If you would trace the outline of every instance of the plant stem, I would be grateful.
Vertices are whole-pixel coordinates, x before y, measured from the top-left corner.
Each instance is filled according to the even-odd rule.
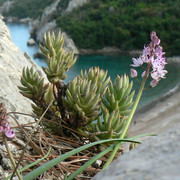
[[[27,141],[27,142],[22,152],[19,160],[16,166],[15,167],[15,168],[13,172],[10,180],[12,180],[13,176],[21,161],[23,157],[28,145],[31,140],[32,135],[33,135],[37,128],[42,119],[52,104],[53,102],[53,100],[52,100],[42,115],[41,115],[40,119],[39,119],[34,127],[34,129],[32,130],[28,140]]]
[[[132,108],[131,113],[130,113],[125,125],[123,130],[119,138],[122,139],[123,139],[127,132],[132,119],[139,103],[139,101],[142,95],[142,93],[144,89],[145,84],[147,79],[148,73],[149,75],[149,69],[150,69],[148,66],[145,74],[145,76],[142,82],[138,93],[136,99]],[[119,143],[116,143],[115,147],[109,158],[103,168],[104,169],[110,165],[116,154],[118,150],[120,145],[121,145],[121,142],[117,142]]]
[[[6,149],[8,153],[11,163],[13,167],[14,170],[16,166],[16,165],[15,161],[9,148],[6,136],[4,134],[3,136],[3,140],[5,144]],[[19,179],[19,180],[23,180],[21,175],[18,169],[16,169],[16,173]]]

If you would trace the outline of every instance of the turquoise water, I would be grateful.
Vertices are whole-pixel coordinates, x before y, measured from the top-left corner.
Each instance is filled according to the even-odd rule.
[[[77,75],[79,74],[81,69],[85,70],[90,68],[93,66],[98,66],[104,70],[108,70],[108,75],[111,76],[112,81],[116,78],[117,74],[121,75],[125,73],[129,75],[130,66],[128,65],[132,63],[132,57],[131,57],[127,55],[90,55],[86,56],[79,56],[79,57],[76,63],[70,70],[68,73],[68,77],[65,82],[67,82],[71,80]],[[169,73],[167,74],[167,78],[160,81],[158,85],[154,88],[149,89],[144,91],[139,106],[139,108],[155,100],[172,88],[179,82],[180,78],[180,67],[170,64],[172,65],[167,65],[167,69]],[[27,51],[29,55],[33,58],[33,54],[37,52],[38,52],[38,45],[32,47],[28,47],[26,44],[29,38],[29,33],[28,28],[29,28],[27,24],[7,24],[9,28],[11,33],[12,39],[17,46],[24,52]],[[34,59],[36,63],[40,66],[46,66],[46,64],[44,60],[38,59]],[[134,87],[133,87],[136,91],[137,93],[139,86],[139,84],[134,79]]]
[[[11,37],[13,41],[22,51],[23,52],[28,52],[28,53],[33,60],[33,54],[37,53],[39,48],[38,44],[37,44],[34,46],[27,46],[27,42],[30,36],[29,31],[29,26],[26,24],[10,23],[5,24],[7,25],[10,31],[11,35]],[[36,63],[40,66],[44,66],[46,65],[45,61],[37,58],[35,59],[34,59]]]

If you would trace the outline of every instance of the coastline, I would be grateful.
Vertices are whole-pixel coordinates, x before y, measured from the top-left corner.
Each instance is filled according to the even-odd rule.
[[[134,56],[138,56],[143,52],[140,50],[132,50],[128,51],[122,50],[116,47],[103,47],[105,48],[95,50],[93,49],[87,48],[89,49],[79,49],[79,55],[84,55],[99,54],[106,54],[104,55],[111,54],[109,55],[114,54],[128,54]]]
[[[156,100],[138,110],[135,114],[130,126],[129,133],[132,136],[140,134],[152,133],[156,133],[158,134],[162,133],[175,126],[180,122],[180,81],[175,87],[171,89],[159,98]]]

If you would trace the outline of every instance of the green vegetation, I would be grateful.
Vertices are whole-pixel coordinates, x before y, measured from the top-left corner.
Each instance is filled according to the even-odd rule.
[[[0,0],[0,7],[5,1],[7,0]]]
[[[144,42],[148,42],[150,31],[155,30],[162,41],[162,45],[169,55],[178,55],[180,47],[180,18],[179,14],[180,10],[180,0],[111,0],[92,0],[91,3],[87,4],[80,8],[75,10],[71,13],[65,16],[60,15],[57,19],[57,23],[64,31],[68,32],[79,48],[90,48],[97,49],[102,48],[105,46],[116,46],[123,50],[142,49]]]
[[[25,0],[27,1],[21,0],[15,0],[14,3],[15,4],[6,15],[5,13],[4,16],[11,16],[21,18],[30,17],[35,18],[42,14],[45,7],[46,7],[52,3],[54,1],[50,0]],[[5,0],[1,0],[0,2],[3,1]]]
[[[57,24],[71,36],[78,48],[83,48],[100,49],[106,46],[115,46],[125,51],[143,48],[144,42],[148,42],[150,31],[156,31],[162,42],[161,44],[168,55],[179,55],[180,43],[180,1],[178,0],[94,0],[80,8],[76,9],[72,12],[68,14],[64,14],[63,11],[67,8],[68,4],[71,0],[64,0],[59,2],[57,14],[55,16]],[[20,18],[29,17],[36,18],[41,15],[45,7],[54,2],[50,0],[15,0],[15,4],[7,14],[3,16],[12,16]],[[5,0],[0,0],[1,4]]]

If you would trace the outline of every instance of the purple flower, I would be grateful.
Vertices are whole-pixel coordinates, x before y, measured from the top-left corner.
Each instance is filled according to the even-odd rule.
[[[3,136],[4,135],[9,138],[14,138],[15,136],[15,132],[11,130],[10,125],[9,121],[8,123],[8,118],[9,118],[6,112],[5,105],[2,103],[0,103],[0,134],[1,132]]]
[[[159,45],[160,43],[160,39],[157,37],[156,32],[152,31],[150,35],[151,41],[149,45],[144,47],[142,55],[138,58],[137,59],[133,58],[132,57],[133,64],[131,64],[131,66],[136,67],[142,66],[144,64],[142,63],[147,63],[147,67],[149,68],[149,72],[147,75],[151,74],[151,76],[155,81],[152,82],[152,84],[158,83],[158,82],[161,78],[165,78],[166,73],[167,75],[167,70],[165,70],[165,66],[167,63],[165,56],[165,52],[161,51],[164,49]],[[145,72],[148,70],[146,69],[147,70],[143,72],[142,77],[145,78]],[[156,86],[151,86],[154,87]],[[153,70],[150,70],[151,69]]]
[[[131,66],[136,67],[138,67],[142,65],[143,63],[142,59],[140,57],[136,59],[134,58],[132,58],[132,60],[134,64],[131,64]]]
[[[0,133],[3,132],[3,128],[4,130],[3,126],[0,126]]]
[[[135,69],[131,68],[130,71],[130,77],[132,78],[137,77],[137,71]]]
[[[9,138],[14,138],[16,136],[14,131],[13,131],[10,129],[5,129],[5,135]]]

